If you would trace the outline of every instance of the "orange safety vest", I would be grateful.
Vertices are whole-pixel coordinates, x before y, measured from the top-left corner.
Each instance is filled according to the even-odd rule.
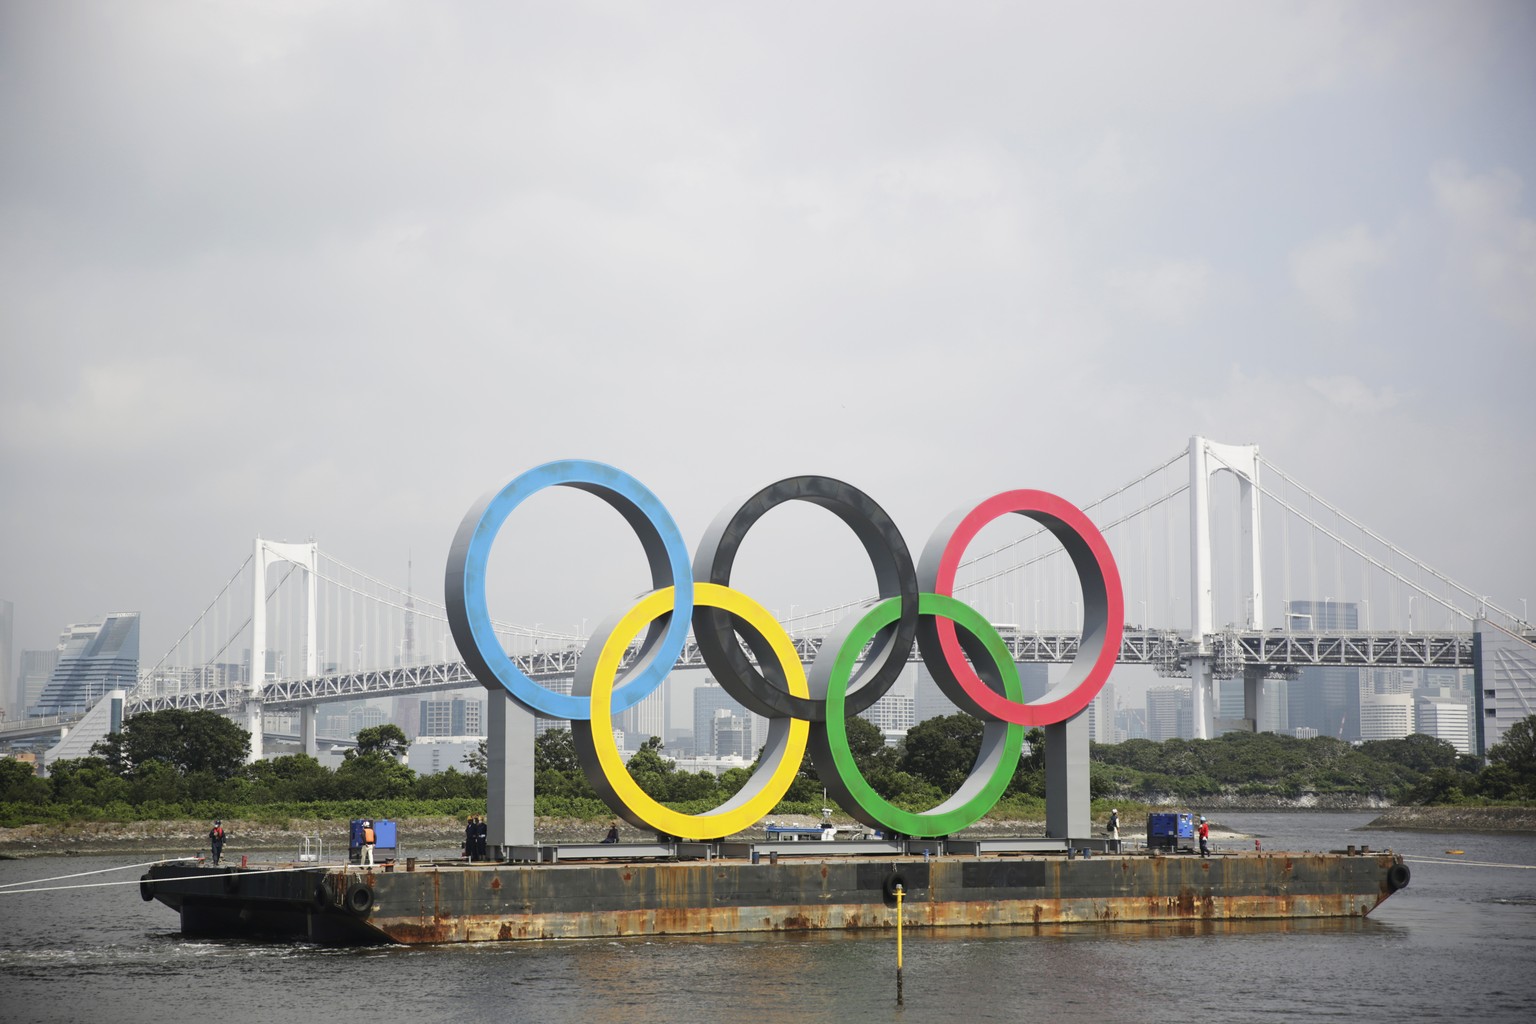
[[[375,833],[373,828],[369,827],[365,827],[363,830],[363,843],[366,845],[373,845],[375,842]]]

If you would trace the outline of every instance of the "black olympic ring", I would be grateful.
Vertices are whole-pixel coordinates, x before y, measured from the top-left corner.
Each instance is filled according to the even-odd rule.
[[[748,530],[770,509],[793,500],[807,501],[830,511],[851,528],[869,556],[877,577],[878,597],[862,606],[866,609],[894,596],[901,598],[901,613],[897,621],[879,631],[846,699],[846,713],[851,716],[870,708],[897,682],[918,635],[919,584],[911,554],[897,526],[880,505],[856,487],[827,476],[807,475],[787,478],[767,486],[743,502],[733,513],[728,505],[709,526],[697,547],[693,567],[694,580],[729,586],[734,559]],[[759,665],[768,666],[771,679],[754,667],[739,646],[736,618],[726,611],[695,604],[692,620],[695,638],[703,660],[722,686],[748,709],[764,717],[788,716],[815,722],[826,721],[826,696],[803,698],[789,694],[776,659],[766,649],[757,630],[744,631]]]

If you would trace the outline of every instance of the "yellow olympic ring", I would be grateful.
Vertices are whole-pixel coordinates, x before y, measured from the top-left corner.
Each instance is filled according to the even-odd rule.
[[[673,611],[674,589],[669,587],[648,593],[617,621],[605,640],[593,669],[590,684],[590,720],[571,722],[577,743],[590,745],[601,767],[602,777],[591,781],[606,783],[633,825],[655,829],[659,834],[686,839],[714,839],[747,829],[772,810],[787,792],[801,766],[809,734],[808,720],[783,717],[770,718],[770,734],[759,769],[741,790],[712,811],[693,816],[667,808],[646,794],[630,775],[617,747],[612,721],[611,700],[617,672],[626,649],[650,622]],[[768,610],[747,595],[722,585],[694,582],[694,605],[721,608],[759,632],[771,647],[784,673],[789,694],[804,698],[810,694],[803,666],[788,634]]]

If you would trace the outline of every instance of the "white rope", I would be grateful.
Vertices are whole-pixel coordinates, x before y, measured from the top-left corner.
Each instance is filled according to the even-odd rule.
[[[143,878],[123,881],[84,883],[60,886],[43,886],[0,891],[0,897],[21,894],[131,885],[140,885]],[[320,870],[331,871],[338,867],[345,873],[347,865],[327,866],[320,863],[286,868],[264,868],[254,869],[265,875]],[[223,874],[200,874],[165,878],[148,879],[151,884],[159,886],[181,881],[205,881],[211,877],[223,877]],[[147,864],[172,863],[200,858],[177,858],[169,861],[146,862]],[[125,867],[138,867],[147,866],[141,864]],[[50,881],[53,879],[40,879],[34,881]],[[59,876],[66,878],[75,876]]]
[[[1415,862],[1501,868],[1536,870],[1536,865],[1490,862],[1471,861],[1458,858],[1454,859],[1411,856],[1406,856],[1405,859]]]
[[[164,863],[172,863],[199,859],[195,857],[182,857],[145,862],[45,878],[27,880],[0,884],[0,889],[31,885],[39,883],[56,881],[142,867],[152,866]]]

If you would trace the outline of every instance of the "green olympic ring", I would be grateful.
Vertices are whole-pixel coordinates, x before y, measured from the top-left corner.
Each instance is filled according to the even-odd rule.
[[[845,810],[866,825],[913,837],[938,837],[955,833],[985,816],[1007,788],[1019,761],[1024,735],[1023,725],[994,719],[985,720],[981,747],[971,773],[955,794],[926,812],[907,811],[883,799],[864,778],[855,761],[848,740],[844,708],[849,680],[861,651],[879,630],[900,618],[901,598],[892,598],[877,604],[850,625],[829,636],[812,667],[809,680],[813,696],[826,699],[826,720],[812,723],[810,742],[813,760],[824,784]],[[975,609],[953,597],[927,592],[919,594],[919,615],[948,618],[966,633],[961,643],[987,686],[1013,702],[1023,703],[1022,685],[1009,649],[997,630]],[[834,658],[823,660],[826,651],[836,651]]]

